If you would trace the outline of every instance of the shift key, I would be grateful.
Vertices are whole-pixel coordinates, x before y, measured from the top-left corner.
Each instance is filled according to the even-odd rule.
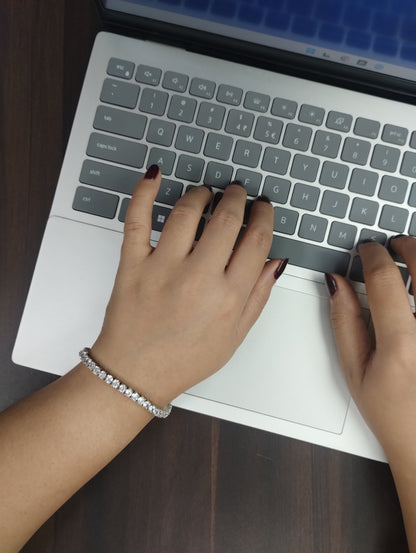
[[[346,275],[350,259],[349,253],[335,250],[280,236],[275,235],[269,255],[273,259],[279,259],[289,258],[290,264],[321,272],[326,273],[336,273],[344,276]]]
[[[98,133],[91,133],[87,149],[87,155],[125,165],[136,167],[143,167],[147,149],[145,145],[135,142]]]

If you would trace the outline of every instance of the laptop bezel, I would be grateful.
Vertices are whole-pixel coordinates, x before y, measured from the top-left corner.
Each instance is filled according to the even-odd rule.
[[[409,80],[335,62],[243,41],[237,39],[147,18],[106,8],[102,0],[94,0],[103,23],[104,30],[142,39],[152,40],[206,55],[302,78],[345,88],[415,105],[416,101],[416,83]]]

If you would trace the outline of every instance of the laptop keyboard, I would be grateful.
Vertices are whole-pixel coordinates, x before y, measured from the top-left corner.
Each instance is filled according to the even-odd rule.
[[[274,205],[274,235],[270,258],[290,258],[290,264],[321,272],[337,272],[357,282],[363,282],[362,266],[354,248],[360,240],[371,239],[386,245],[390,236],[401,233],[416,234],[416,131],[387,122],[378,121],[325,107],[299,103],[287,98],[273,97],[254,90],[246,90],[230,85],[145,65],[136,66],[132,61],[112,58],[109,62],[91,132],[73,203],[73,209],[104,218],[124,221],[129,199],[146,167],[157,163],[164,177],[153,211],[153,230],[160,232],[174,204],[189,186],[204,184],[212,186],[216,193],[211,207],[200,222],[197,239],[221,196],[221,192],[230,181],[238,180],[245,185],[250,201],[260,194],[266,195]],[[397,259],[404,281],[409,277],[407,268]]]

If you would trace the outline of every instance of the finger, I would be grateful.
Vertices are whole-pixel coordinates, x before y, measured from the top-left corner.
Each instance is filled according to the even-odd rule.
[[[349,283],[342,277],[338,275],[325,275],[331,296],[331,320],[340,362],[348,385],[353,395],[357,392],[361,383],[367,363],[373,350],[371,339],[366,324],[361,315],[361,308],[357,296]]]
[[[362,262],[369,305],[372,317],[376,339],[387,343],[409,329],[409,324],[414,324],[414,320],[407,294],[400,272],[387,250],[377,242],[362,243],[359,247],[359,252]]]
[[[212,192],[208,187],[203,186],[194,187],[177,201],[165,224],[155,251],[155,255],[160,254],[167,256],[185,257],[192,250],[198,226],[204,209],[212,198]]]
[[[271,247],[273,236],[273,220],[274,214],[272,204],[266,199],[261,198],[252,203],[250,216],[247,227],[232,256],[226,271],[227,276],[248,295],[258,278],[263,268]]]
[[[239,339],[241,343],[260,315],[269,297],[276,280],[282,273],[288,261],[286,260],[275,259],[264,264],[263,269],[258,277],[256,282],[249,295],[241,315],[239,327]]]
[[[415,283],[416,275],[416,238],[411,236],[400,236],[396,237],[393,237],[390,242],[391,246],[394,250],[397,253],[403,258],[409,270],[412,279],[412,283]]]
[[[124,226],[124,231],[123,250],[133,250],[135,259],[147,256],[153,249],[150,244],[150,240],[152,228],[152,215],[153,203],[157,195],[161,182],[161,175],[157,165],[152,165],[138,184],[130,201],[127,211]]]
[[[246,199],[246,191],[240,184],[231,184],[226,189],[198,243],[192,255],[212,267],[220,266],[222,271],[228,262],[243,222]],[[211,264],[215,259],[215,265]]]

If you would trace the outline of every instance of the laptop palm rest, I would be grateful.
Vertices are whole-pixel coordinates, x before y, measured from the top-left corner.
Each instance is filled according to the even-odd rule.
[[[279,282],[272,291],[271,297],[260,318],[230,362],[214,376],[191,389],[188,393],[205,399],[334,433],[341,433],[349,402],[349,396],[337,359],[330,326],[328,299],[282,287]],[[77,352],[83,347],[91,344],[99,333],[116,272],[122,238],[120,233],[58,217],[51,217],[48,223],[12,358],[16,363],[56,374],[64,374],[78,362]]]

